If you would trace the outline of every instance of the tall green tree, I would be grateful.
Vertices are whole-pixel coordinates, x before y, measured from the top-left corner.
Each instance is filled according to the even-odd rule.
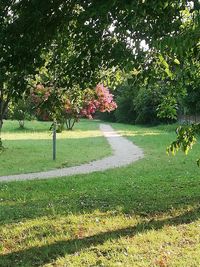
[[[58,44],[59,51],[58,55],[62,54],[62,48],[67,54],[66,71],[68,84],[83,83],[89,80],[95,83],[96,69],[101,68],[105,69],[117,65],[122,68],[131,69],[134,65],[137,69],[140,64],[145,64],[143,54],[156,49],[175,53],[181,57],[188,51],[195,50],[199,41],[199,1],[177,0],[164,0],[156,1],[136,0],[132,1],[114,0],[107,1],[85,0],[78,1],[72,0],[67,1],[61,0],[34,0],[30,1],[24,0],[2,0],[0,6],[0,126],[1,130],[4,114],[8,103],[11,99],[17,101],[27,88],[27,77],[35,73],[38,67],[44,63],[40,53],[54,44]],[[147,51],[141,46],[141,42],[145,42],[149,49]],[[188,13],[188,24],[184,24],[185,17],[184,12]],[[68,44],[71,51],[75,51],[75,53],[67,51]]]

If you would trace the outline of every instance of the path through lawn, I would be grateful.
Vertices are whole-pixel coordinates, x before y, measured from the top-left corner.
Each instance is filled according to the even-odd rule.
[[[83,174],[115,168],[128,165],[133,162],[142,158],[143,157],[143,153],[141,149],[125,138],[121,136],[115,131],[113,130],[111,126],[104,124],[100,124],[100,128],[103,134],[106,138],[112,149],[113,155],[104,158],[99,160],[93,161],[89,163],[83,164],[79,166],[64,168],[59,169],[45,172],[41,172],[25,174],[14,175],[8,176],[0,176],[0,181],[24,180],[51,178],[59,177],[68,176],[76,174]],[[98,147],[97,147],[97,149],[103,149]]]

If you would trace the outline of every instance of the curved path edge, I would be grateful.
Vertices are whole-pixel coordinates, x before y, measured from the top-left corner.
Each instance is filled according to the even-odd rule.
[[[0,176],[0,182],[3,181],[23,180],[42,179],[55,178],[74,175],[77,174],[86,174],[99,171],[102,171],[127,165],[144,157],[142,149],[135,145],[130,141],[125,138],[115,131],[110,125],[106,124],[100,124],[100,129],[108,141],[113,151],[112,155],[99,160],[96,160],[82,165],[64,168],[51,170],[49,171],[32,173],[12,175],[6,176]]]

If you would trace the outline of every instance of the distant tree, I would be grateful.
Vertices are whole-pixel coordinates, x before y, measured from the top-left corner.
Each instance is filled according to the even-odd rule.
[[[8,113],[9,113],[8,115],[10,119],[18,120],[19,124],[19,127],[23,129],[25,124],[25,120],[29,120],[33,117],[31,109],[31,105],[30,104],[29,99],[27,99],[23,97],[23,98],[18,100],[18,102],[13,104],[9,106]]]

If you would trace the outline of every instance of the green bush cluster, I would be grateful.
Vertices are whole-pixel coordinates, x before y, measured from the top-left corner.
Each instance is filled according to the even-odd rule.
[[[163,116],[159,109],[159,108],[164,101],[165,103],[165,99],[169,93],[169,91],[165,89],[165,87],[159,84],[154,86],[143,86],[139,87],[134,85],[135,84],[127,83],[122,85],[117,88],[115,92],[115,96],[118,107],[115,112],[109,113],[104,113],[100,115],[100,118],[109,121],[126,123],[135,124],[156,124],[166,122],[173,122],[176,120],[176,116],[167,118]],[[167,103],[166,107],[162,105],[162,108],[170,110],[172,114],[177,113],[177,103],[175,98],[173,98],[174,102]],[[161,114],[159,117],[159,112]]]

